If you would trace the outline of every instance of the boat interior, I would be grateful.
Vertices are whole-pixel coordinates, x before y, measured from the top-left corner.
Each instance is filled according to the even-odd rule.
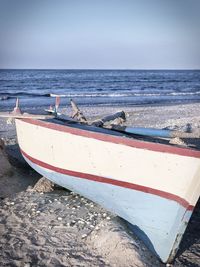
[[[173,142],[171,142],[171,138],[163,138],[146,136],[142,136],[138,134],[125,133],[125,132],[107,128],[103,127],[99,127],[87,125],[76,121],[69,121],[63,120],[56,118],[46,120],[45,121],[65,126],[67,126],[83,130],[99,133],[128,138],[134,139],[140,141],[147,142],[151,142],[163,144],[173,146],[198,150],[200,150],[200,139],[198,138],[181,138],[182,142],[183,140],[183,145],[179,143]]]

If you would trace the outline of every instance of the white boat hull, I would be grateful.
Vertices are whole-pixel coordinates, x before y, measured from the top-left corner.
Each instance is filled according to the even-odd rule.
[[[18,140],[22,153],[27,162],[37,171],[54,182],[89,198],[125,219],[133,225],[137,233],[151,250],[159,256],[163,262],[168,262],[173,259],[194,207],[199,197],[200,187],[200,152],[188,149],[184,149],[163,145],[133,140],[128,138],[99,133],[67,126],[30,119],[16,120]]]

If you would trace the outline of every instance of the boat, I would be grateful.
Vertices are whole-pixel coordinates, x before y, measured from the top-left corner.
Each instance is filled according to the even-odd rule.
[[[188,148],[171,145],[166,141],[160,142],[136,135],[131,136],[126,133],[108,129],[90,126],[77,123],[58,120],[54,118],[45,120],[25,117],[16,119],[16,127],[19,146],[22,154],[27,163],[39,173],[53,182],[86,197],[119,216],[131,224],[133,230],[143,241],[150,250],[154,253],[165,263],[170,263],[174,258],[192,213],[200,194],[200,151],[192,148]]]

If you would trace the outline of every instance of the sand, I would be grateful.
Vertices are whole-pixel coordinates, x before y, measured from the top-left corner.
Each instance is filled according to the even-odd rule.
[[[48,266],[120,266],[124,267],[139,266],[159,267],[164,266],[129,229],[124,221],[115,215],[110,213],[98,205],[85,198],[67,190],[57,187],[46,187],[48,192],[38,192],[34,186],[41,177],[26,165],[20,157],[17,150],[15,129],[13,125],[8,125],[4,119],[0,119],[0,136],[6,145],[0,144],[0,259],[0,266],[21,266],[25,267]],[[129,125],[168,128],[175,129],[185,129],[190,128],[195,129],[200,126],[199,104],[187,104],[189,105],[146,107],[101,107],[96,108],[88,107],[83,109],[84,114],[89,118],[95,118],[99,114],[105,115],[121,109],[126,110],[128,117],[126,124]],[[198,204],[185,234],[175,261],[171,266],[177,267],[184,266],[200,266],[200,204]]]

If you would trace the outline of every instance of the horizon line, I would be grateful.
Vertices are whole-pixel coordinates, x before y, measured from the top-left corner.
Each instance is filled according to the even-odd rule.
[[[100,70],[104,71],[109,70],[115,70],[134,71],[160,71],[164,70],[167,71],[182,71],[186,70],[195,71],[199,71],[200,69],[196,68],[0,68],[0,70]]]

